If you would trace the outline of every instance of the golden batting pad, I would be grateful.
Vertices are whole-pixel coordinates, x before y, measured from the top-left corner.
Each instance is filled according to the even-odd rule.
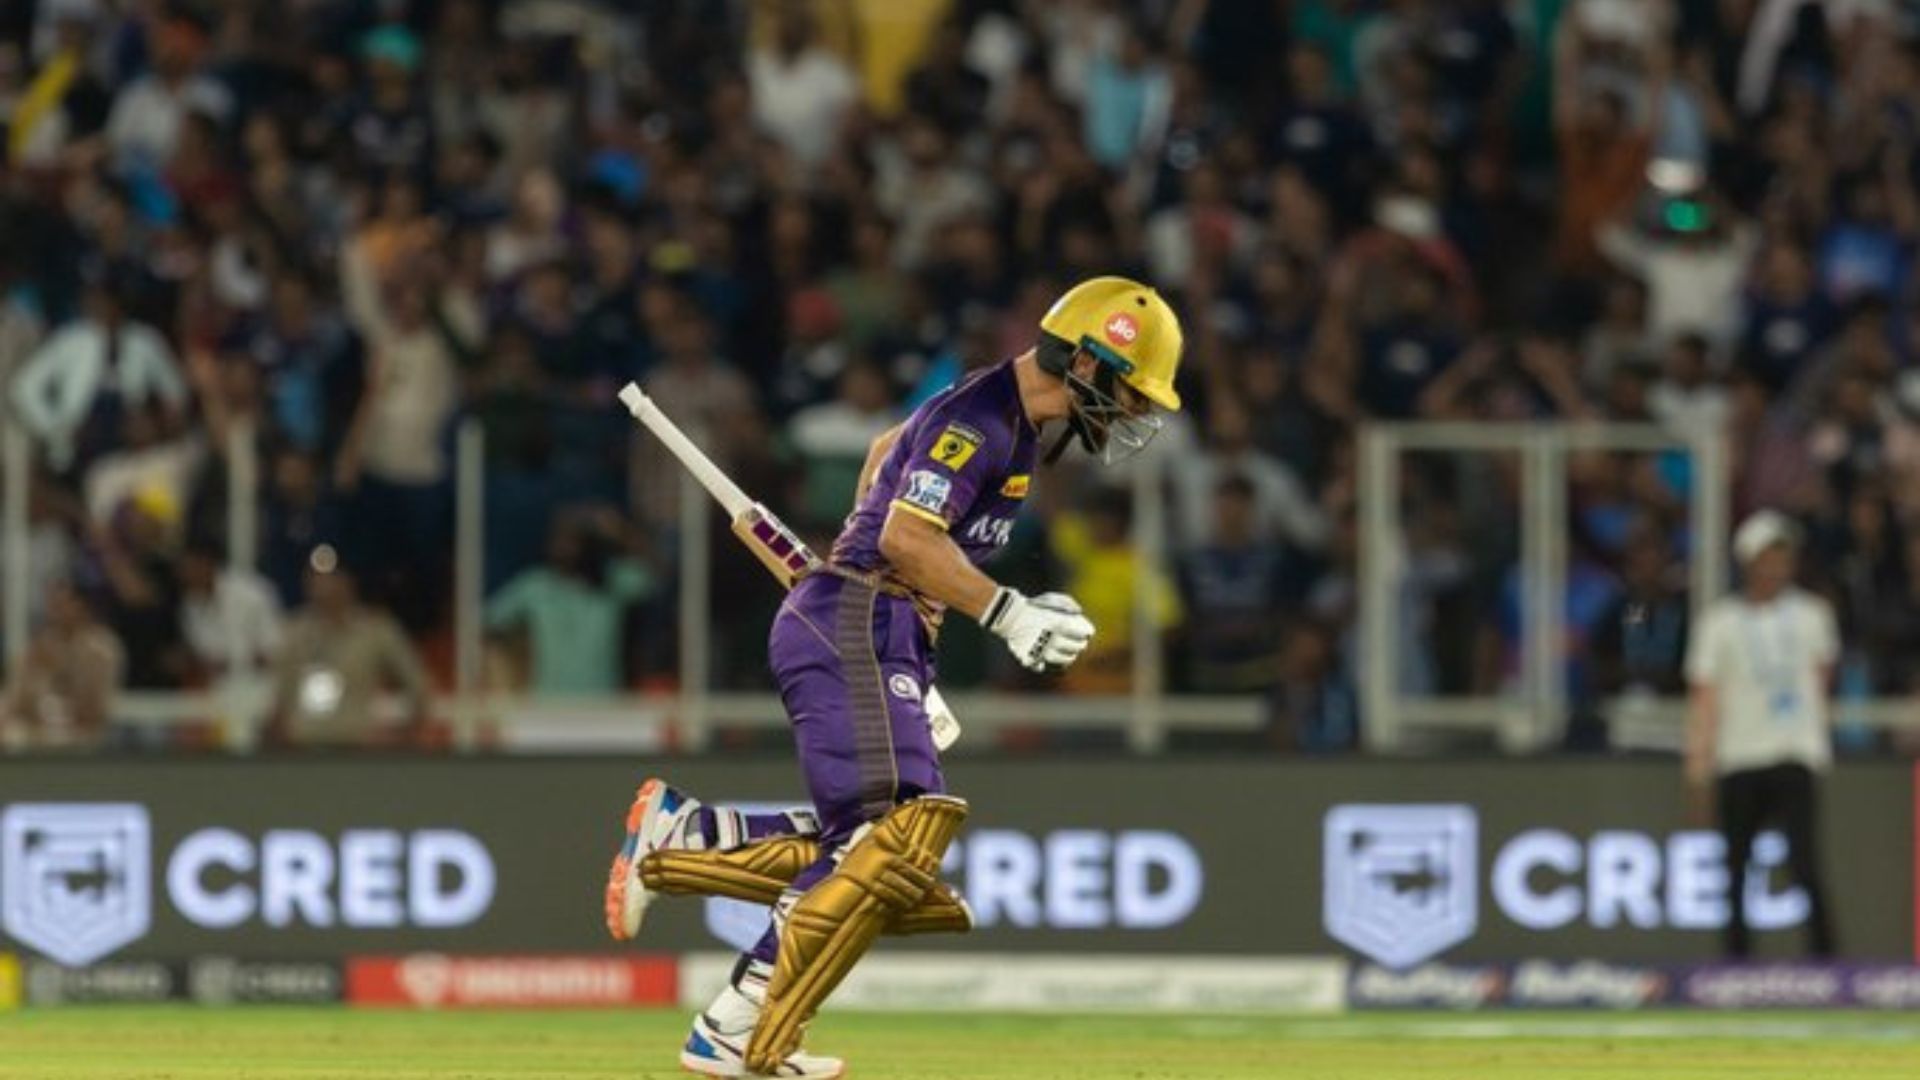
[[[643,858],[639,872],[646,889],[668,895],[720,896],[768,906],[773,906],[798,873],[819,858],[819,845],[807,837],[782,837],[760,841],[727,851],[656,850]],[[972,928],[971,914],[948,884],[939,881],[908,911],[892,912],[882,932],[888,935],[913,935],[969,932]]]
[[[750,1070],[768,1075],[798,1048],[805,1027],[819,1006],[872,945],[893,914],[913,910],[934,888],[941,858],[967,815],[967,803],[948,796],[925,796],[892,809],[849,849],[834,873],[811,888],[787,915],[762,1016],[753,1033],[745,1059]]]

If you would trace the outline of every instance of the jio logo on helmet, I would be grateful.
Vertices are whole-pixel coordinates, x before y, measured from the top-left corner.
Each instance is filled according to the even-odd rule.
[[[1132,316],[1124,312],[1115,312],[1104,325],[1104,333],[1110,343],[1119,346],[1130,346],[1136,341],[1139,331],[1137,324]]]

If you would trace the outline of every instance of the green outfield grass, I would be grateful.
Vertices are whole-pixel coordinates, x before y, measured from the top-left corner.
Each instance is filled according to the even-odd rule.
[[[846,1056],[856,1080],[1116,1080],[1297,1078],[1303,1080],[1707,1080],[1714,1078],[1805,1080],[1920,1077],[1920,1014],[1566,1014],[1449,1016],[1388,1014],[1317,1018],[1032,1017],[845,1014],[823,1017],[811,1041],[813,1048]],[[680,1077],[675,1056],[686,1018],[673,1012],[417,1013],[275,1008],[225,1009],[107,1007],[0,1014],[0,1078],[14,1080],[305,1080],[364,1077],[385,1080],[504,1080]]]

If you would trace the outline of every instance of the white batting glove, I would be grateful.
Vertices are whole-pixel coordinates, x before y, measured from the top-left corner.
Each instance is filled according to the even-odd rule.
[[[985,629],[1006,641],[1010,651],[1023,666],[1034,672],[1069,666],[1085,651],[1095,632],[1093,624],[1082,614],[1079,604],[1063,594],[1051,593],[1029,598],[1010,588],[1000,587],[980,621]]]

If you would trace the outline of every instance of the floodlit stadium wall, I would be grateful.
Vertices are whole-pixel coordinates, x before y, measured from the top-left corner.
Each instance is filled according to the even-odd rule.
[[[844,990],[849,1005],[969,1008],[1206,1009],[1232,999],[1265,1011],[1390,1006],[1882,1003],[1920,1000],[1914,960],[1915,781],[1911,767],[1886,762],[1843,766],[1826,786],[1827,860],[1846,967],[1738,969],[1711,967],[1728,888],[1717,836],[1685,827],[1675,766],[1665,761],[1338,762],[1237,760],[1038,762],[966,759],[951,766],[949,784],[976,808],[946,867],[981,919],[973,935],[889,942]],[[655,909],[639,951],[613,945],[602,930],[600,892],[626,803],[649,763],[614,759],[332,759],[249,761],[34,760],[0,763],[0,955],[0,1005],[104,1000],[333,1001],[399,1005],[667,1004],[703,996],[724,972],[726,954],[762,931],[765,914],[728,902],[667,901]],[[704,797],[738,804],[783,805],[795,798],[799,778],[787,762],[676,761],[672,779]],[[1797,947],[1806,900],[1782,880],[1783,842],[1770,838],[1745,889],[1769,956]]]

